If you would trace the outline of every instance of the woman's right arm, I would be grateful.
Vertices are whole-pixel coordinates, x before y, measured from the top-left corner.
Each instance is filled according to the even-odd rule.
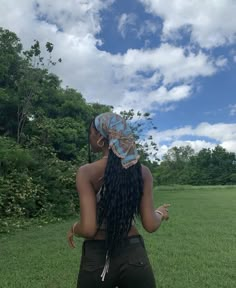
[[[144,228],[147,232],[152,233],[156,231],[160,226],[163,219],[163,216],[156,212],[155,212],[153,196],[153,179],[152,175],[150,171],[147,167],[142,165],[142,173],[144,182],[143,195],[141,201],[140,211],[142,224]]]

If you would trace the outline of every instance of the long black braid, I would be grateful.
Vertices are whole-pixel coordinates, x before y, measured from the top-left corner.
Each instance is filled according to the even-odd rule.
[[[122,166],[120,158],[115,155],[110,148],[104,176],[104,183],[101,192],[101,198],[98,207],[98,225],[101,226],[104,220],[106,223],[106,242],[108,254],[110,256],[116,247],[122,244],[124,239],[127,238],[133,219],[140,214],[140,204],[143,191],[143,183],[140,162],[126,169]]]
[[[141,171],[141,166],[140,162],[126,169],[122,167],[121,160],[110,149],[104,176],[104,185],[101,194],[101,199],[99,203],[98,216],[98,221],[99,227],[105,219],[106,223],[106,227],[107,231],[106,240],[108,252],[111,255],[115,247],[119,246],[127,236],[132,224],[132,221],[135,216],[140,214],[140,203],[143,191],[143,183]]]

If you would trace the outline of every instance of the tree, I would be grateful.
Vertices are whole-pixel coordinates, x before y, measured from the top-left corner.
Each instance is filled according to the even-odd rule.
[[[21,59],[20,54],[22,50],[22,45],[19,38],[17,37],[15,33],[11,32],[0,27],[0,87],[5,88],[14,88],[15,86],[15,81],[18,77],[19,71],[19,67],[21,63]]]
[[[189,178],[189,171],[188,164],[193,156],[194,155],[194,151],[191,147],[187,145],[187,146],[174,147],[168,150],[168,151],[163,157],[163,161],[160,163],[158,175],[158,179],[161,184],[171,184],[175,183],[178,184],[182,184],[187,182]]]
[[[57,64],[52,59],[53,44],[48,42],[45,45],[46,49],[49,54],[49,58],[45,60],[41,55],[41,50],[39,42],[36,39],[35,42],[28,51],[22,51],[22,45],[15,33],[0,28],[0,88],[1,86],[0,97],[1,102],[0,107],[0,132],[4,135],[16,136],[17,143],[20,143],[25,125],[35,113],[35,103],[40,96],[42,83],[50,78],[48,71],[49,66]],[[47,61],[47,68],[44,68],[45,63]],[[60,58],[57,62],[61,62]]]
[[[34,117],[35,111],[34,105],[37,101],[40,96],[41,89],[42,83],[50,78],[54,80],[58,77],[48,77],[48,69],[50,65],[56,65],[56,62],[52,61],[52,57],[51,54],[53,50],[53,43],[47,42],[45,46],[48,53],[49,53],[49,57],[47,61],[48,65],[47,69],[43,69],[45,65],[44,59],[41,55],[41,50],[39,41],[35,40],[34,46],[32,45],[30,50],[22,52],[26,59],[27,60],[22,62],[22,72],[21,76],[17,81],[17,93],[18,97],[17,110],[17,143],[20,143],[21,138],[26,121],[30,121],[30,117]],[[57,62],[61,62],[60,58]]]
[[[16,81],[19,77],[20,72],[20,68],[22,60],[20,54],[22,50],[22,45],[19,39],[16,34],[7,30],[0,28],[0,135],[13,135],[16,130],[16,122],[17,108],[14,97],[9,91],[15,91],[16,87]]]

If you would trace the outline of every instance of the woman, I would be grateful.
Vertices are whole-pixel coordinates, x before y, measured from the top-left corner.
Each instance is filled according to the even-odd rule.
[[[89,140],[93,152],[103,152],[100,160],[80,167],[77,174],[76,182],[80,200],[80,222],[76,222],[68,233],[68,243],[74,248],[73,236],[83,237],[86,239],[83,244],[81,261],[77,287],[82,288],[93,288],[100,287],[109,288],[113,287],[126,288],[151,288],[156,287],[153,272],[147,255],[142,237],[135,226],[135,216],[140,215],[142,224],[145,230],[151,233],[155,231],[160,227],[162,220],[168,220],[168,203],[154,210],[152,186],[153,182],[152,176],[148,168],[140,164],[138,155],[131,129],[122,116],[109,112],[98,116],[92,121],[89,131]]]

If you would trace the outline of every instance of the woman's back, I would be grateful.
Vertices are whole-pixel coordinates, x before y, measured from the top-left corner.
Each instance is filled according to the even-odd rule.
[[[107,162],[107,158],[106,157],[90,164],[87,164],[88,168],[87,170],[89,174],[89,178],[94,188],[94,192],[96,196],[96,200],[98,206],[101,199],[101,191],[103,187],[104,181],[104,175],[106,167]],[[98,230],[94,238],[95,239],[105,239],[106,233],[105,229],[105,225],[102,225],[101,229]],[[131,227],[127,236],[131,236],[138,235],[138,231],[133,222]],[[146,168],[146,167],[142,165],[142,170]]]
[[[144,229],[148,232],[152,232],[156,231],[156,215],[155,210],[153,205],[152,184],[152,176],[148,168],[143,164],[141,167],[143,182],[143,194],[142,198],[140,202],[140,211],[141,221]],[[89,173],[89,178],[94,188],[94,195],[101,194],[101,189],[104,183],[103,180],[107,162],[107,157],[106,157],[87,165],[87,173]],[[105,234],[104,229],[101,229],[101,231],[98,231],[94,239],[105,239]],[[139,233],[136,227],[132,225],[130,230],[128,236],[138,235]],[[96,197],[97,202],[101,199],[101,195],[98,196],[100,197]]]

